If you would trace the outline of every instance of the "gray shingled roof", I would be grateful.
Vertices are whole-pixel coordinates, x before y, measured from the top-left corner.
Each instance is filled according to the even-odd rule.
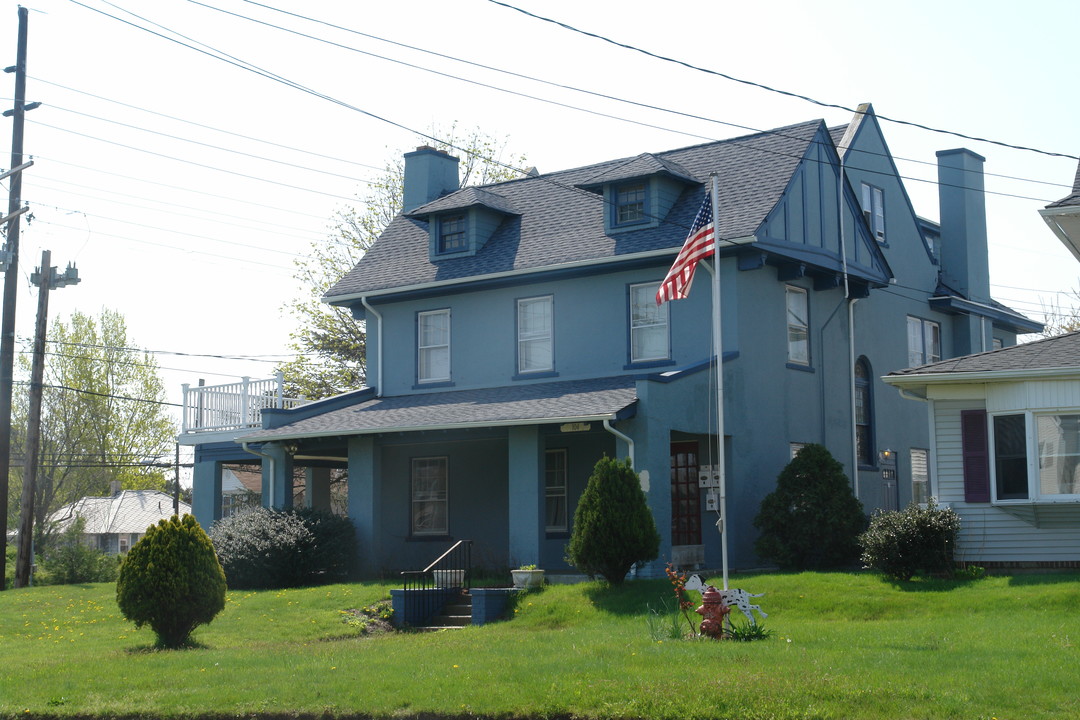
[[[627,180],[647,177],[658,174],[664,174],[672,176],[692,184],[701,184],[703,179],[695,177],[677,163],[651,153],[644,153],[636,157],[625,161],[621,164],[607,169],[603,173],[578,186],[589,189],[601,189],[604,184],[619,182]]]
[[[255,442],[279,439],[361,434],[396,431],[418,431],[436,428],[509,425],[593,419],[613,419],[629,410],[636,401],[635,380],[629,376],[602,379],[514,385],[506,387],[441,392],[377,398],[270,429],[263,430],[238,438],[238,442]]]
[[[1080,368],[1080,331],[992,351],[955,358],[893,372],[888,376],[934,375],[1055,369],[1064,368]]]
[[[521,217],[507,217],[478,254],[434,263],[429,256],[428,223],[422,218],[398,216],[358,264],[326,293],[327,300],[443,281],[463,280],[496,273],[526,270],[680,247],[707,190],[696,186],[685,191],[658,227],[611,235],[605,234],[602,197],[578,188],[636,159],[624,159],[486,186],[484,190],[503,198]],[[721,202],[719,235],[726,239],[751,237],[779,199],[823,121],[815,120],[759,134],[654,154],[656,158],[697,178],[707,178],[712,171],[718,171]],[[435,202],[453,203],[460,190]]]
[[[56,511],[49,516],[49,521],[56,524],[57,531],[63,531],[79,516],[86,521],[84,533],[88,534],[145,533],[148,527],[172,516],[174,498],[166,493],[154,490],[125,490],[108,497],[85,497]],[[180,502],[180,515],[191,513],[191,505]]]
[[[506,214],[514,215],[519,214],[505,197],[486,189],[471,186],[451,194],[440,198],[417,208],[406,214],[411,217],[423,217],[433,213],[461,210],[474,206],[485,206]]]
[[[1072,206],[1080,206],[1080,162],[1078,165],[1072,193],[1068,196],[1047,206],[1049,208]]]

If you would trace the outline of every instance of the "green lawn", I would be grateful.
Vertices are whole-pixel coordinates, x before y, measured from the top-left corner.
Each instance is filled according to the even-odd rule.
[[[224,613],[196,632],[198,649],[154,652],[150,630],[136,630],[118,614],[112,585],[46,587],[0,593],[0,717],[82,716],[237,717],[260,713],[277,715],[409,717],[415,715],[517,717],[676,718],[996,718],[1000,719],[1080,718],[1080,575],[1023,575],[966,582],[925,581],[899,587],[870,574],[738,575],[731,584],[767,594],[758,600],[769,615],[770,639],[753,643],[653,640],[647,627],[648,606],[657,607],[670,591],[667,581],[638,581],[613,590],[596,583],[553,587],[521,597],[513,621],[454,632],[353,637],[338,611],[370,604],[388,594],[388,585],[360,584],[283,591],[230,592]]]

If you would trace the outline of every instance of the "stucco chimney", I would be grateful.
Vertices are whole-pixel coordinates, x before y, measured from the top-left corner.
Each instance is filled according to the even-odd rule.
[[[941,237],[940,263],[942,282],[971,301],[986,303],[990,300],[989,285],[988,249],[983,167],[985,158],[969,150],[961,149],[937,151]]]
[[[429,146],[421,146],[414,151],[405,154],[403,206],[403,212],[409,212],[448,193],[459,189],[458,163],[459,159]]]
[[[117,480],[111,480],[110,483],[110,496],[114,496],[118,495],[121,491],[121,482]]]

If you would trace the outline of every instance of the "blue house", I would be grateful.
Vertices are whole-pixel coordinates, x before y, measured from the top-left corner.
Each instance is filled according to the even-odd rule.
[[[304,406],[262,409],[260,429],[204,433],[196,426],[182,438],[196,446],[194,508],[204,526],[220,515],[220,468],[231,461],[262,463],[265,505],[288,504],[294,468],[306,468],[316,497],[330,467],[348,468],[348,513],[355,522],[367,573],[422,568],[458,539],[473,540],[473,563],[497,569],[530,562],[554,572],[567,569],[563,558],[577,499],[600,456],[629,457],[638,473],[662,538],[661,557],[641,572],[659,575],[666,563],[714,568],[720,565],[720,538],[709,492],[699,487],[699,467],[715,464],[716,429],[710,282],[699,279],[687,299],[656,306],[654,296],[701,205],[710,173],[719,176],[724,410],[729,550],[732,567],[755,567],[753,517],[783,467],[803,443],[822,443],[843,463],[866,509],[900,507],[927,494],[929,434],[926,409],[901,398],[878,379],[893,370],[1016,343],[1016,335],[1042,327],[990,298],[981,157],[964,149],[939,152],[941,222],[916,216],[871,106],[865,104],[845,127],[831,128],[816,120],[738,138],[617,160],[480,187],[458,188],[457,159],[425,146],[405,155],[405,209],[356,266],[323,298],[366,322],[368,387]]]

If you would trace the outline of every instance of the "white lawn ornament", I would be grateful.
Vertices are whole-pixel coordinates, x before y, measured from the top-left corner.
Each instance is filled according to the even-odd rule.
[[[753,594],[741,589],[720,590],[705,583],[702,577],[698,574],[692,574],[684,584],[685,590],[694,590],[703,594],[707,588],[712,587],[720,593],[722,601],[725,605],[739,609],[748,619],[751,625],[757,625],[751,610],[756,610],[763,619],[769,617],[758,605],[750,603],[750,598],[761,597],[765,594]]]

